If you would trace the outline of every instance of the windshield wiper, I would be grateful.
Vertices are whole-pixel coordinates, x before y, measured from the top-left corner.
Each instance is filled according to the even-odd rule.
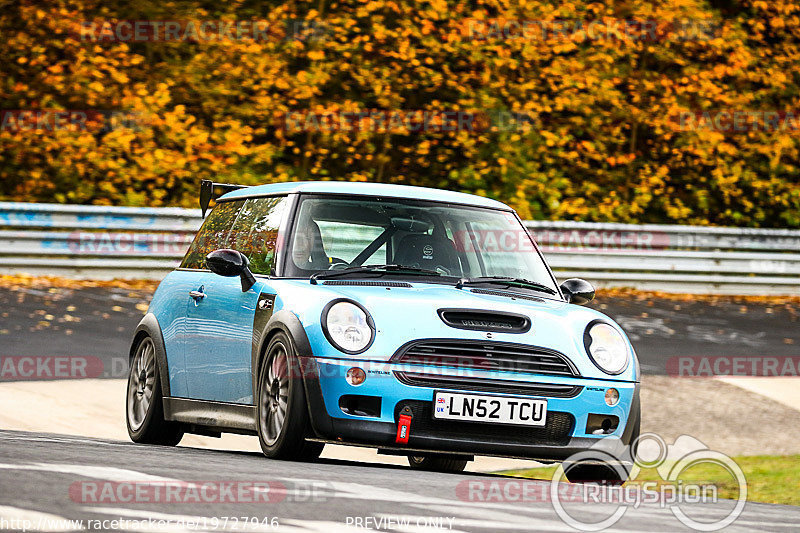
[[[352,267],[340,270],[326,271],[318,272],[310,276],[310,282],[315,285],[317,280],[353,274],[360,274],[364,273],[369,274],[384,275],[388,273],[396,273],[413,275],[432,276],[442,277],[441,272],[415,267],[407,266],[396,264],[386,264],[382,265],[369,265]]]
[[[484,276],[472,278],[461,278],[455,288],[461,288],[466,285],[483,284],[502,284],[508,286],[515,286],[532,289],[554,295],[558,294],[554,289],[540,283],[525,279],[502,276]]]

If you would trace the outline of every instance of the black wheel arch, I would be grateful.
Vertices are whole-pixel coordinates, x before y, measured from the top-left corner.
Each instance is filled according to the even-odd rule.
[[[165,346],[162,331],[157,319],[153,313],[148,313],[142,319],[136,327],[132,340],[128,358],[129,366],[135,354],[136,349],[141,338],[148,335],[153,341],[155,348],[155,354],[159,372],[162,395],[166,397],[170,396],[169,376],[168,365]]]
[[[271,315],[265,326],[259,331],[254,331],[254,338],[251,369],[254,403],[257,394],[259,370],[269,343],[273,336],[278,332],[282,332],[288,336],[293,345],[297,355],[312,428],[318,436],[331,435],[333,431],[331,420],[325,408],[319,381],[319,370],[308,337],[302,324],[297,316],[289,310],[283,309]]]
[[[638,438],[641,415],[640,387],[636,386],[634,392],[630,413],[629,412],[627,423],[622,435],[621,440],[624,445],[629,445]]]

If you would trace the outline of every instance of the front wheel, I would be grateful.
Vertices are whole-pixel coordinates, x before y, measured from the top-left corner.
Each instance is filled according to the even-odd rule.
[[[184,432],[179,424],[165,420],[163,410],[163,400],[158,367],[155,355],[155,345],[151,337],[145,336],[140,338],[131,365],[129,373],[126,401],[126,420],[129,436],[133,442],[171,446],[177,445],[183,437]]]
[[[462,472],[465,468],[468,461],[465,459],[461,459],[457,456],[439,455],[428,455],[424,456],[408,456],[409,465],[413,469],[425,470],[430,471],[455,473]]]
[[[264,359],[259,372],[257,413],[259,441],[263,452],[269,458],[298,460],[318,458],[325,444],[306,441],[306,437],[311,434],[309,417],[298,359],[288,336],[279,331],[269,342]]]

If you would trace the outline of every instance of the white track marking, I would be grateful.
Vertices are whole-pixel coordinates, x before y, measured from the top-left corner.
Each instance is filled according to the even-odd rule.
[[[520,507],[513,513],[506,510],[495,510],[484,508],[457,507],[459,508],[436,505],[414,505],[414,507],[429,512],[439,513],[443,516],[451,516],[456,515],[456,525],[460,527],[474,527],[502,529],[517,529],[535,526],[539,530],[545,531],[549,530],[568,531],[574,531],[570,528],[558,522],[552,522],[555,515],[553,508],[548,504],[533,504],[533,506],[542,505],[542,510],[547,512],[550,518],[540,518],[525,513],[530,513],[532,505],[526,505]]]
[[[79,520],[72,520],[61,516],[20,508],[0,505],[0,529],[13,530],[24,530],[45,533],[61,533],[66,532],[79,531],[83,529]]]
[[[47,442],[60,443],[86,444],[102,446],[121,447],[127,447],[129,448],[135,446],[133,443],[120,441],[121,442],[109,442],[94,440],[77,438],[72,438],[67,436],[63,437],[58,437],[38,436],[34,437],[22,436],[7,436],[0,434],[0,440],[15,441]]]
[[[750,526],[754,531],[767,526],[770,528],[788,528],[796,531],[798,527],[797,523],[776,522],[765,519],[762,521],[751,521],[738,519],[731,525],[736,526]]]
[[[278,477],[279,480],[291,483],[306,484],[316,483],[334,490],[334,497],[356,499],[370,501],[386,501],[398,503],[423,503],[448,505],[464,503],[456,501],[428,496],[376,486],[357,483],[294,478]]]
[[[362,533],[374,531],[374,530],[357,527],[341,522],[314,520],[280,519],[281,527],[275,530],[281,533],[285,532],[299,533],[303,532],[310,533]],[[283,530],[284,524],[288,524],[291,529]]]
[[[549,504],[543,503],[531,505],[542,505],[550,516],[546,518],[531,516],[532,509],[528,506],[524,507],[518,507],[514,513],[488,510],[484,508],[478,509],[470,509],[463,507],[455,509],[437,506],[413,506],[436,512],[457,516],[454,525],[455,527],[470,528],[477,528],[500,531],[505,530],[527,530],[552,533],[575,533],[575,529],[563,523]],[[609,528],[604,530],[604,533],[629,533],[630,530]],[[644,533],[648,531],[637,526],[636,532]],[[472,518],[461,518],[467,516]]]
[[[171,478],[162,477],[131,470],[112,467],[89,465],[68,464],[54,463],[38,463],[14,464],[0,463],[0,469],[15,470],[41,471],[75,475],[108,481],[121,482],[160,482],[183,483],[182,481]]]
[[[455,498],[455,488],[453,488],[453,498],[444,498],[413,493],[382,487],[357,483],[332,481],[324,482],[319,480],[279,477],[279,480],[290,483],[320,483],[334,490],[333,496],[337,498],[354,499],[368,501],[383,501],[420,506],[438,506],[442,509],[464,508],[469,509],[495,509],[509,511],[513,513],[518,513],[523,509],[519,502],[483,502],[465,501]],[[548,503],[546,507],[523,508],[526,512],[554,514],[552,507]]]

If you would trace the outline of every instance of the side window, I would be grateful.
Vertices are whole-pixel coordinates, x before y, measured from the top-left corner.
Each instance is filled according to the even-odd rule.
[[[236,201],[234,202],[224,202],[217,205],[209,215],[198,232],[182,263],[181,268],[201,269],[206,268],[205,261],[205,256],[215,250],[228,247],[228,236],[232,226],[245,201]]]
[[[228,243],[228,247],[238,250],[247,256],[250,261],[250,268],[253,273],[267,275],[271,274],[275,263],[276,247],[278,233],[283,214],[287,204],[286,197],[254,198],[247,200],[233,226]]]

